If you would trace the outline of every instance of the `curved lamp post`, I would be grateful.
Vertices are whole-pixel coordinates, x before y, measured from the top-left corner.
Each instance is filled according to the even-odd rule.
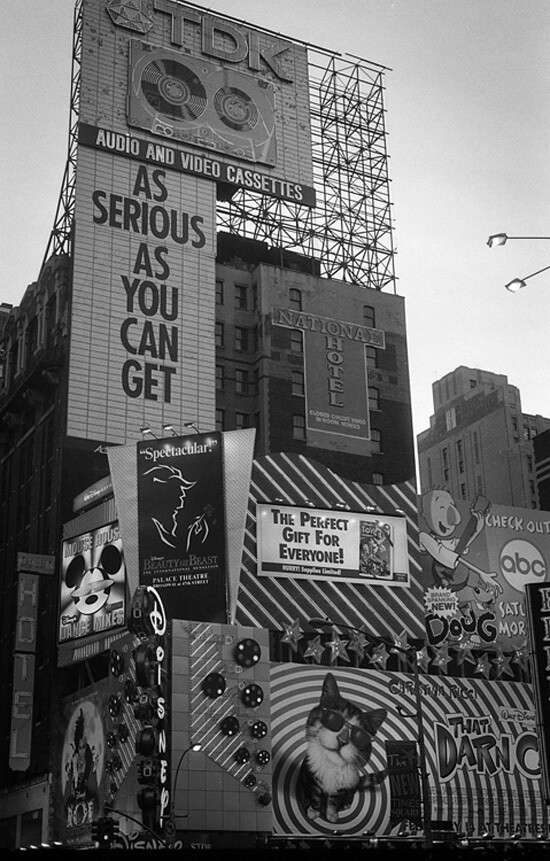
[[[202,746],[201,743],[194,743],[187,747],[182,753],[178,761],[172,788],[172,805],[171,809],[172,817],[175,823],[176,818],[181,818],[176,816],[175,809],[175,801],[177,784],[180,768],[185,757],[189,752],[193,751],[197,752],[201,750]],[[183,817],[188,816],[188,814],[184,814]]]
[[[418,654],[416,649],[413,645],[407,649],[397,645],[385,637],[371,634],[363,630],[339,622],[315,617],[309,620],[309,624],[316,629],[330,626],[347,630],[363,635],[373,644],[379,645],[383,644],[389,646],[396,651],[411,657],[414,674],[414,686],[416,714],[405,714],[401,716],[415,717],[417,721],[417,734],[419,753],[419,765],[421,780],[422,810],[422,821],[426,847],[432,847],[433,841],[431,823],[431,796],[427,768],[425,741],[424,716],[421,693]]]
[[[508,240],[549,240],[550,236],[509,236],[505,233],[500,233],[489,236],[487,243],[491,248],[493,247],[505,245]],[[504,286],[510,292],[515,293],[526,286],[526,281],[535,276],[550,269],[550,265],[543,268],[521,278],[515,278]]]

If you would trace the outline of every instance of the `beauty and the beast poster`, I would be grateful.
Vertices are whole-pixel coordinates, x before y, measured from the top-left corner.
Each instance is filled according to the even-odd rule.
[[[153,586],[161,595],[168,617],[222,623],[227,621],[227,591],[225,525],[221,433],[212,433],[140,442],[137,446],[139,544],[139,575],[141,584]]]

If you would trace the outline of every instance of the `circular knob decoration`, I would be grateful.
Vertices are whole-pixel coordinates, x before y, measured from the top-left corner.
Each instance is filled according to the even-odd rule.
[[[149,644],[140,644],[134,651],[134,657],[137,681],[140,686],[145,687],[153,686],[155,681],[156,659],[155,651]]]
[[[225,692],[226,686],[226,680],[219,672],[213,672],[206,676],[202,683],[202,687],[205,694],[209,697],[214,699],[220,696]]]
[[[256,684],[248,684],[242,691],[241,697],[245,706],[254,708],[258,706],[262,703],[264,696],[262,688]]]
[[[268,806],[271,802],[272,798],[270,793],[268,790],[264,790],[258,794],[258,803],[262,806]]]
[[[131,679],[127,679],[124,684],[124,697],[126,702],[130,704],[134,702],[137,697],[137,693],[135,684]]]
[[[220,729],[223,734],[227,736],[232,736],[236,734],[240,729],[240,725],[237,717],[233,716],[227,716],[221,721],[220,725]]]
[[[116,650],[112,650],[110,654],[110,665],[111,673],[115,676],[119,676],[123,673],[124,667],[124,658],[122,654]]]
[[[255,755],[256,762],[260,765],[266,765],[270,762],[271,756],[269,751],[263,749],[258,751]]]
[[[251,788],[256,785],[257,781],[257,780],[254,774],[250,773],[244,778],[243,782],[246,787]]]
[[[108,747],[111,748],[115,747],[117,743],[117,736],[115,732],[111,731],[107,734],[106,742]]]
[[[234,758],[238,764],[243,764],[249,761],[251,756],[249,750],[245,747],[240,747],[234,754]]]
[[[109,698],[108,705],[109,713],[112,717],[116,717],[120,712],[122,707],[121,696],[120,694],[112,694]]]
[[[117,726],[118,738],[122,743],[126,742],[129,736],[129,730],[127,725],[123,721]]]
[[[250,638],[245,638],[238,643],[235,649],[235,659],[237,663],[244,668],[248,668],[256,664],[260,660],[261,654],[261,649],[258,643],[254,640]]]
[[[267,725],[262,721],[258,720],[253,723],[250,731],[253,738],[258,740],[265,737],[268,731]]]

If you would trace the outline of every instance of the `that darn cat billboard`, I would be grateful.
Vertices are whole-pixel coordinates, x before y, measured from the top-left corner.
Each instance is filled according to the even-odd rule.
[[[528,636],[526,615],[525,588],[527,584],[545,582],[550,579],[550,518],[547,512],[510,506],[494,505],[482,496],[469,501],[457,500],[445,488],[425,492],[419,499],[419,539],[426,608],[426,631],[429,644],[436,647],[448,641],[468,638],[473,645],[499,647],[507,651],[525,648]]]
[[[353,582],[372,585],[409,586],[409,570],[407,548],[406,521],[403,517],[311,508],[257,504],[258,576],[264,576]]]
[[[139,575],[140,584],[153,586],[160,594],[169,618],[192,619],[200,621],[226,622],[228,609],[223,470],[221,433],[211,433],[137,443],[137,464]]]
[[[418,730],[413,676],[403,673],[316,665],[271,664],[274,831],[278,835],[334,838],[334,834],[357,836],[370,832],[380,836],[396,836],[403,824],[418,824],[418,804],[404,808],[402,775],[397,781],[394,757],[396,743],[416,743]],[[543,803],[541,772],[531,685],[522,683],[428,676],[420,676],[432,820],[451,821],[454,832],[478,837],[488,830],[497,837],[508,838],[519,830],[524,837],[534,837],[539,829],[548,829],[548,811]],[[418,795],[418,783],[411,783],[411,793]],[[403,718],[400,709],[411,717]]]

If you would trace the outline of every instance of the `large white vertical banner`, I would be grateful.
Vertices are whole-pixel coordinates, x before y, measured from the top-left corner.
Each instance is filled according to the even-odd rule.
[[[191,417],[206,427],[213,427],[214,414],[214,187],[212,183],[85,148],[79,152],[77,180],[75,254],[71,332],[68,435],[120,443],[135,438],[144,422],[159,428],[165,423],[180,426]]]

